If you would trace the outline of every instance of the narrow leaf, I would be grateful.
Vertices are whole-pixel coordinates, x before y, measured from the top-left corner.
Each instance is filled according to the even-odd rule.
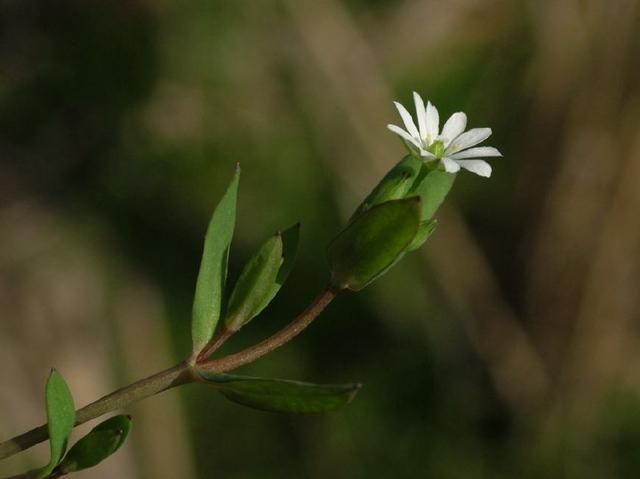
[[[350,220],[351,221],[365,211],[376,205],[386,201],[403,198],[407,193],[414,183],[420,172],[423,162],[412,155],[407,155],[388,172],[366,198],[353,215]]]
[[[361,388],[361,384],[322,385],[290,380],[260,378],[214,373],[205,373],[200,371],[201,376],[220,391],[228,399],[239,404],[253,408],[267,411],[285,413],[316,413],[337,410],[349,404]]]
[[[67,384],[61,374],[54,369],[50,373],[45,390],[45,394],[48,423],[48,429],[50,445],[50,460],[49,464],[39,471],[36,478],[44,478],[51,474],[62,458],[66,450],[69,438],[75,422],[75,408],[73,398]]]
[[[448,194],[456,178],[456,174],[448,173],[440,169],[431,169],[427,164],[423,165],[419,175],[408,194],[416,194],[420,196],[422,200],[422,221],[426,221],[432,219],[434,215]]]
[[[226,328],[231,331],[236,331],[260,313],[265,305],[265,301],[270,295],[276,283],[276,278],[282,262],[283,241],[279,233],[267,240],[258,251],[244,267],[235,285],[229,301],[229,305],[225,323]]]
[[[421,210],[419,197],[389,201],[375,206],[361,214],[336,237],[329,247],[329,258],[332,275],[331,282],[334,287],[356,291],[361,290],[385,272],[399,259],[416,236],[420,222]]]
[[[433,233],[437,226],[437,220],[421,222],[417,233],[413,240],[407,249],[408,252],[417,249],[423,245],[429,238]]]
[[[209,341],[213,335],[221,313],[222,301],[227,274],[229,252],[235,225],[237,197],[240,170],[238,166],[229,187],[217,206],[210,221],[205,238],[203,254],[194,297],[192,327],[193,353],[197,354]]]
[[[96,465],[116,452],[126,440],[131,428],[131,417],[124,415],[119,415],[108,419],[94,428],[85,436],[76,443],[69,451],[59,467],[60,472],[65,474],[78,471],[92,467]]]
[[[259,311],[264,310],[277,294],[285,282],[293,268],[295,261],[299,239],[300,224],[296,224],[281,233],[282,243],[282,263],[276,277],[275,283],[263,303],[259,308]]]

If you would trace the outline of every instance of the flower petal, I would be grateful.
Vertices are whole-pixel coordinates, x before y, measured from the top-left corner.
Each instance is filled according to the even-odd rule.
[[[458,160],[457,163],[463,168],[469,171],[477,174],[484,177],[490,177],[492,172],[492,168],[486,161],[482,160],[471,159],[469,160]]]
[[[492,132],[490,128],[475,128],[463,133],[453,140],[444,152],[448,155],[473,146],[485,140],[490,136]]]
[[[444,141],[445,149],[451,141],[463,133],[466,127],[467,121],[467,117],[465,113],[461,112],[455,112],[445,123],[442,132],[441,136]]]
[[[431,161],[437,159],[436,156],[429,152],[423,149],[421,149],[420,152],[421,156],[427,160],[425,161]]]
[[[482,147],[476,147],[464,150],[454,154],[447,156],[453,160],[457,160],[469,158],[496,157],[501,157],[502,155],[496,148],[487,146]]]
[[[395,133],[400,136],[404,139],[408,141],[415,146],[420,149],[422,148],[420,144],[418,143],[417,139],[413,137],[407,132],[401,128],[395,125],[391,124],[390,124],[386,126],[389,130]]]
[[[439,132],[439,114],[437,108],[430,102],[428,102],[426,110],[426,118],[427,140],[429,146],[438,136]]]
[[[422,97],[416,92],[413,92],[414,100],[416,111],[416,115],[418,122],[419,131],[420,137],[424,141],[427,137],[427,122],[426,111]]]
[[[405,126],[407,132],[417,140],[421,137],[410,114],[403,105],[398,102],[394,102],[395,105],[402,119]]]
[[[455,173],[459,171],[460,169],[460,165],[456,162],[446,157],[441,159],[446,171],[449,173]]]

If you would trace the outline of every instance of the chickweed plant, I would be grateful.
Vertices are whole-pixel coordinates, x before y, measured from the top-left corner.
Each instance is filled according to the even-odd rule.
[[[194,294],[192,318],[192,350],[179,364],[123,387],[77,410],[67,383],[59,372],[52,370],[45,386],[45,400],[48,423],[0,443],[0,459],[9,457],[46,440],[50,442],[50,459],[47,465],[15,477],[36,479],[55,478],[95,466],[121,448],[131,429],[131,417],[124,415],[112,416],[99,424],[71,447],[67,448],[73,427],[122,409],[134,402],[189,383],[201,383],[212,387],[229,400],[247,407],[282,413],[315,413],[336,410],[349,404],[361,388],[361,384],[319,384],[282,379],[243,376],[229,373],[270,353],[296,337],[341,293],[359,291],[381,276],[406,255],[422,246],[436,229],[435,214],[449,192],[461,168],[484,177],[491,176],[491,166],[481,158],[502,156],[496,148],[477,145],[492,135],[489,127],[466,130],[467,118],[463,112],[454,113],[440,130],[438,109],[429,102],[425,105],[419,94],[414,93],[417,126],[407,108],[395,102],[404,126],[388,125],[390,130],[400,136],[409,152],[385,176],[358,207],[343,229],[335,237],[328,247],[329,278],[327,285],[293,321],[270,337],[241,351],[220,357],[215,354],[221,346],[263,311],[278,293],[293,268],[299,237],[299,225],[292,226],[269,237],[246,263],[230,293],[226,285],[229,253],[235,226],[240,170],[238,165],[227,189],[214,211],[205,236],[203,254]]]

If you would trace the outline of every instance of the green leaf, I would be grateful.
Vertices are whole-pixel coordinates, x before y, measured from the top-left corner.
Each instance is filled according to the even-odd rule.
[[[407,193],[414,183],[420,172],[424,161],[411,155],[407,155],[389,171],[372,191],[358,208],[351,218],[350,222],[362,213],[373,206],[389,200],[404,198]]]
[[[331,280],[332,286],[339,289],[360,290],[387,271],[402,255],[415,237],[418,230],[421,214],[420,197],[389,201],[375,206],[354,219],[333,241],[329,247],[329,258],[332,275]]]
[[[283,247],[283,242],[280,232],[267,240],[258,251],[244,267],[238,279],[230,298],[225,324],[226,328],[231,331],[236,331],[260,313],[266,304],[276,284],[276,279],[282,263]]]
[[[456,178],[456,174],[452,174],[440,169],[433,169],[426,164],[424,164],[417,179],[408,194],[416,194],[420,196],[422,200],[422,221],[426,221],[431,219],[446,197],[450,190]]]
[[[50,445],[50,460],[49,464],[40,470],[36,477],[40,479],[46,477],[51,474],[62,458],[66,450],[68,441],[72,431],[75,421],[75,408],[73,398],[67,384],[61,374],[54,369],[50,373],[45,390],[46,407],[48,422],[48,429]]]
[[[361,388],[361,384],[322,385],[290,380],[259,378],[198,371],[204,379],[215,387],[228,399],[239,404],[253,408],[267,411],[285,413],[316,413],[337,410],[349,404]]]
[[[429,221],[421,222],[417,233],[413,240],[407,249],[407,252],[417,249],[425,243],[435,230],[437,226],[437,220],[431,220]]]
[[[278,273],[276,280],[276,284],[272,293],[271,300],[273,298],[282,286],[288,277],[294,265],[299,241],[300,225],[299,223],[281,232],[281,236],[283,244],[283,262]]]
[[[120,415],[109,418],[95,427],[71,448],[58,468],[60,472],[66,474],[71,472],[75,472],[95,466],[102,461],[116,452],[122,445],[125,441],[131,429],[131,417],[124,415]]]
[[[260,311],[264,310],[277,294],[285,282],[293,268],[295,261],[299,239],[300,224],[296,224],[281,233],[281,236],[283,244],[283,260],[277,275],[275,282],[272,289],[259,309]]]
[[[227,274],[229,252],[235,225],[237,196],[240,172],[239,166],[238,166],[230,185],[214,211],[207,230],[202,258],[195,291],[193,307],[192,328],[193,353],[197,354],[209,341],[213,335],[221,313],[222,301]]]

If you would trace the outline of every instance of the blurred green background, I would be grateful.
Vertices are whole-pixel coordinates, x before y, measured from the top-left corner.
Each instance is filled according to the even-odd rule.
[[[280,416],[241,408],[200,385],[174,390],[129,408],[135,423],[130,443],[110,460],[77,478],[388,478],[636,478],[640,472],[640,67],[639,0],[437,0],[94,1],[6,1],[0,2],[0,437],[8,438],[43,421],[42,391],[50,366],[63,372],[80,406],[119,386],[171,365],[189,353],[191,299],[207,220],[239,160],[243,168],[237,228],[230,270],[232,280],[255,247],[272,232],[301,220],[303,226],[298,262],[289,281],[269,309],[223,348],[231,352],[267,336],[297,314],[327,281],[326,245],[381,175],[404,155],[402,145],[384,125],[398,122],[391,100],[409,103],[413,89],[439,106],[442,118],[461,110],[468,113],[471,127],[493,127],[490,144],[503,151],[490,180],[462,172],[439,218],[435,237],[363,293],[341,296],[302,337],[241,372],[323,382],[364,382],[357,400],[341,413],[317,416]],[[0,463],[0,473],[15,473],[46,461],[46,444]]]

